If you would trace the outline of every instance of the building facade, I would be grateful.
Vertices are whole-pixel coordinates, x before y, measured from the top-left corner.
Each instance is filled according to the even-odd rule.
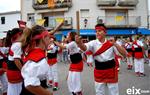
[[[2,38],[6,36],[6,32],[4,31],[7,31],[15,27],[19,27],[18,26],[17,20],[21,20],[20,19],[21,12],[19,11],[10,11],[12,12],[8,12],[0,13],[0,38]]]
[[[77,26],[76,12],[79,11],[80,17],[79,15],[80,23],[80,34],[84,36],[88,36],[95,35],[94,26],[98,23],[104,23],[108,28],[108,35],[131,35],[135,34],[139,32],[138,29],[144,29],[148,28],[148,0],[42,0],[44,1],[38,0],[21,0],[21,14],[22,20],[26,21],[28,26],[31,26],[35,24],[38,19],[45,19],[44,27],[48,29],[52,29],[63,19],[65,20],[65,24],[62,28],[61,33],[59,33],[60,36],[64,36],[66,35],[68,31],[75,31]]]

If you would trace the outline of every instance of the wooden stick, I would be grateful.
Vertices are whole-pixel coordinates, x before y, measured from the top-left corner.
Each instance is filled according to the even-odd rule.
[[[79,36],[80,34],[80,20],[79,15],[79,11],[76,11],[76,16],[77,28],[77,32]]]

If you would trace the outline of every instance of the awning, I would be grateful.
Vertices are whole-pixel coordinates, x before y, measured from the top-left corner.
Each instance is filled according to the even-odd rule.
[[[149,35],[150,35],[150,30],[149,30],[145,28],[138,28],[138,34]]]
[[[107,35],[132,35],[137,33],[137,29],[107,29]],[[80,35],[85,36],[94,36],[96,33],[97,32],[93,29],[81,29],[80,31]],[[77,30],[74,29],[72,30],[61,31],[63,32],[61,33],[65,36],[69,33],[67,32],[72,32],[70,31],[74,32]]]
[[[108,35],[131,35],[136,34],[137,29],[108,29],[107,32]]]
[[[58,41],[62,41],[62,34],[55,34],[56,40]]]
[[[94,29],[81,29],[80,31],[80,35],[85,36],[91,36],[96,34],[94,33],[96,33]],[[76,32],[76,30],[74,29],[72,30],[71,30],[62,31],[62,33],[65,37],[68,33],[69,32]]]

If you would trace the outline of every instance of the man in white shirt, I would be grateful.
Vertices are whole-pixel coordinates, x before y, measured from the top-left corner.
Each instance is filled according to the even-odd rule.
[[[113,43],[105,39],[107,33],[106,28],[104,25],[105,24],[98,24],[95,26],[96,34],[96,38],[98,39],[88,42],[86,45],[82,43],[82,42],[79,36],[76,36],[76,42],[81,49],[81,50],[86,51],[91,50],[93,53],[94,58],[95,62],[94,77],[95,81],[95,85],[96,95],[105,95],[105,86],[109,87],[108,88],[109,95],[119,95],[118,84],[118,74],[116,66],[115,58],[115,54],[119,53],[118,52],[123,55],[126,56],[126,50],[122,47],[115,43]]]

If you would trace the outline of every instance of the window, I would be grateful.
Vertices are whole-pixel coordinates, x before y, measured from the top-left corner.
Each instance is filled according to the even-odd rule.
[[[80,9],[81,17],[89,17],[89,11],[91,10],[87,9]]]
[[[44,23],[44,27],[48,27],[49,25],[49,18],[48,17],[44,17],[45,21]]]
[[[5,17],[1,17],[1,24],[5,24]]]
[[[31,14],[27,14],[27,21],[34,21],[34,13],[29,13]]]

